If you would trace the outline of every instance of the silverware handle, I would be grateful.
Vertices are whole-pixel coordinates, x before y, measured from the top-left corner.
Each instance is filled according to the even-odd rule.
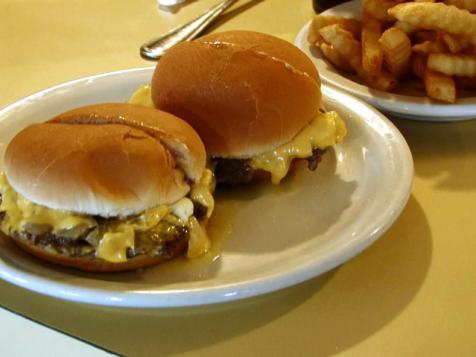
[[[207,28],[218,16],[232,5],[239,0],[225,0],[209,9],[197,18],[179,27],[173,29],[157,39],[149,41],[141,46],[140,53],[143,58],[149,60],[157,60],[169,49],[180,42],[189,41],[195,38]]]

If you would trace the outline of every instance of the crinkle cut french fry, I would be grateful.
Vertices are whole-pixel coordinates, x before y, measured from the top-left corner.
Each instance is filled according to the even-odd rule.
[[[319,29],[326,26],[330,24],[333,19],[334,23],[336,21],[336,17],[332,16],[325,16],[321,15],[317,14],[319,15],[314,15],[310,28],[308,35],[308,42],[312,44],[318,45],[323,42],[322,38],[319,33]]]
[[[383,27],[383,23],[365,12],[363,13],[361,47],[362,45],[362,65],[365,71],[375,74],[380,73],[384,56],[383,51],[378,41],[382,33]]]
[[[476,55],[449,54],[441,53],[435,54],[429,54],[427,65],[429,69],[448,75],[453,76],[463,76],[472,77],[476,76]]]
[[[307,40],[310,44],[315,45],[319,45],[321,42],[322,44],[322,38],[319,34],[317,29],[316,29],[314,25],[314,21],[311,22],[311,23],[307,37]]]
[[[395,20],[391,15],[388,14],[388,9],[394,7],[399,2],[392,0],[362,0],[362,6],[363,12],[367,12],[369,14],[373,17],[381,21],[388,22]]]
[[[412,46],[412,51],[416,53],[422,54],[439,53],[446,52],[447,48],[445,44],[440,41],[424,41],[424,42],[416,44]]]
[[[392,26],[384,32],[379,40],[384,53],[384,60],[387,67],[391,74],[398,78],[404,75],[409,71],[411,63],[411,42],[407,35],[401,30]]]
[[[337,22],[339,18],[334,16],[325,16],[317,14],[313,18],[308,36],[308,41],[312,44],[318,45],[323,42],[323,40],[319,33],[319,31],[321,28]]]
[[[397,28],[398,28],[404,32],[408,35],[411,35],[417,31],[417,27],[406,22],[402,21],[397,21],[392,25]]]
[[[452,77],[427,69],[425,72],[424,81],[426,92],[429,97],[443,102],[450,103],[454,103],[456,100],[456,89],[455,82]]]
[[[364,71],[361,62],[361,44],[354,38],[350,32],[343,29],[337,24],[336,24],[323,27],[319,32],[326,42],[333,46],[344,58],[346,58],[349,64],[367,84],[377,89],[388,91],[394,88],[397,83],[396,79],[388,73],[383,71],[378,75],[372,75]]]
[[[398,83],[397,79],[389,73],[383,70],[379,74],[373,75],[366,72],[362,69],[358,71],[361,78],[363,78],[370,87],[383,91],[390,91],[394,89]]]
[[[467,11],[451,5],[449,6],[443,3],[433,3],[421,2],[417,3],[413,2],[408,2],[397,5],[389,9],[388,13],[393,16],[398,20],[407,22],[415,26],[425,29],[441,30],[453,34],[467,36],[473,39],[476,35],[476,14],[472,14]]]
[[[426,64],[427,60],[427,56],[419,54],[416,54],[412,56],[412,74],[417,77],[421,79],[423,79],[425,75],[426,68],[427,68]]]
[[[338,24],[334,24],[324,27],[319,30],[319,33],[327,43],[333,46],[342,56],[346,58],[350,66],[355,70],[361,67],[361,47],[360,42],[356,40],[353,36],[351,32],[345,30]]]
[[[320,49],[324,55],[336,68],[346,72],[352,72],[353,70],[352,68],[342,55],[337,51],[336,51],[334,47],[324,42],[320,44]]]
[[[319,34],[319,30],[324,27],[333,24],[338,24],[344,29],[348,30],[353,34],[355,38],[360,38],[361,28],[361,24],[359,20],[351,18],[343,18],[335,16],[327,16],[316,14],[318,15],[314,15],[308,35],[308,42],[312,44],[316,44],[318,45],[322,42],[322,38]]]
[[[351,18],[341,18],[337,23],[344,29],[352,33],[354,37],[354,38],[359,39],[361,38],[361,21]]]
[[[459,37],[454,36],[444,32],[440,32],[442,33],[439,33],[439,38],[441,42],[443,42],[451,53],[458,53],[470,48],[471,44],[463,39]],[[444,51],[439,51],[442,52]]]
[[[476,11],[476,0],[443,0],[444,3],[448,5],[453,5],[461,9],[465,9],[471,12],[472,12]]]

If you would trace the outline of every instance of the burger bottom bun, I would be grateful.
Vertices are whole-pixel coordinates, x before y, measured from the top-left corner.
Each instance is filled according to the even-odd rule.
[[[123,263],[112,263],[101,259],[74,257],[69,257],[59,254],[53,254],[27,241],[9,237],[16,245],[25,251],[38,258],[61,266],[68,267],[91,272],[119,272],[135,270],[152,266],[171,259],[186,251],[188,244],[187,239],[173,241],[167,244],[162,254],[155,256],[140,256],[132,258]]]

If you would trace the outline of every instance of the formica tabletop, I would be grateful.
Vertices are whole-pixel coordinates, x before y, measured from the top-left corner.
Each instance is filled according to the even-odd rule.
[[[0,305],[61,331],[122,355],[135,356],[172,355],[203,356],[328,356],[471,356],[476,354],[476,154],[476,120],[448,123],[421,122],[391,118],[408,142],[414,159],[415,175],[412,194],[405,209],[394,224],[378,241],[356,257],[326,274],[292,287],[262,296],[234,302],[208,306],[168,309],[119,309],[62,301],[25,290],[0,281]],[[140,58],[138,49],[143,42],[193,18],[218,0],[193,1],[175,13],[160,12],[154,0],[119,1],[115,0],[81,1],[62,1],[32,0],[12,1],[0,0],[0,107],[4,107],[23,97],[50,86],[81,77],[116,70],[154,65]],[[244,29],[269,33],[292,42],[297,33],[313,14],[311,0],[265,0],[261,1],[240,1],[214,26],[213,30]]]

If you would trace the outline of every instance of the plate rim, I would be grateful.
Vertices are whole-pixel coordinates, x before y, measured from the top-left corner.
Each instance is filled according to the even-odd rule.
[[[476,119],[476,97],[461,98],[454,104],[445,104],[432,101],[427,97],[417,97],[391,93],[372,89],[372,93],[368,93],[369,87],[349,79],[337,72],[330,71],[322,68],[318,68],[322,82],[334,86],[371,104],[389,114],[412,120],[425,121],[445,122],[460,121]],[[310,53],[309,45],[306,40],[312,20],[308,20],[299,30],[294,40],[294,44],[308,55],[316,66],[315,62],[316,58]],[[329,12],[360,4],[361,0],[352,0],[331,8],[321,13],[323,15]],[[318,59],[326,62],[331,65],[324,57]],[[421,103],[414,102],[420,98],[423,99]],[[461,112],[463,114],[455,114],[455,111]]]
[[[390,212],[390,218],[378,224],[378,228],[373,231],[370,236],[356,240],[352,240],[343,248],[337,251],[335,249],[323,259],[317,262],[308,263],[284,274],[268,274],[262,278],[235,283],[222,284],[218,286],[192,288],[188,290],[178,289],[171,289],[164,291],[150,291],[145,295],[140,289],[123,291],[119,292],[91,287],[84,287],[51,280],[46,277],[38,276],[20,271],[19,275],[14,274],[20,270],[7,264],[4,260],[0,258],[0,277],[13,284],[45,295],[66,300],[105,306],[135,308],[159,308],[193,306],[204,305],[231,301],[264,294],[298,284],[311,278],[319,275],[342,264],[368,247],[388,229],[398,217],[406,205],[412,191],[414,171],[412,156],[409,147],[402,135],[392,122],[381,113],[363,101],[335,88],[323,84],[322,88],[323,98],[340,98],[340,104],[351,108],[352,112],[356,113],[358,118],[362,118],[358,110],[372,114],[372,120],[378,120],[390,130],[400,146],[392,149],[398,149],[403,163],[403,168],[407,171],[401,176],[407,178],[396,193],[397,198],[394,209]],[[31,101],[65,87],[99,78],[138,74],[152,73],[154,67],[142,67],[109,72],[84,77],[56,85],[45,89],[23,98],[0,110],[0,123],[6,115],[20,106]],[[257,290],[255,285],[266,283],[265,287]],[[45,284],[49,287],[45,292]]]

